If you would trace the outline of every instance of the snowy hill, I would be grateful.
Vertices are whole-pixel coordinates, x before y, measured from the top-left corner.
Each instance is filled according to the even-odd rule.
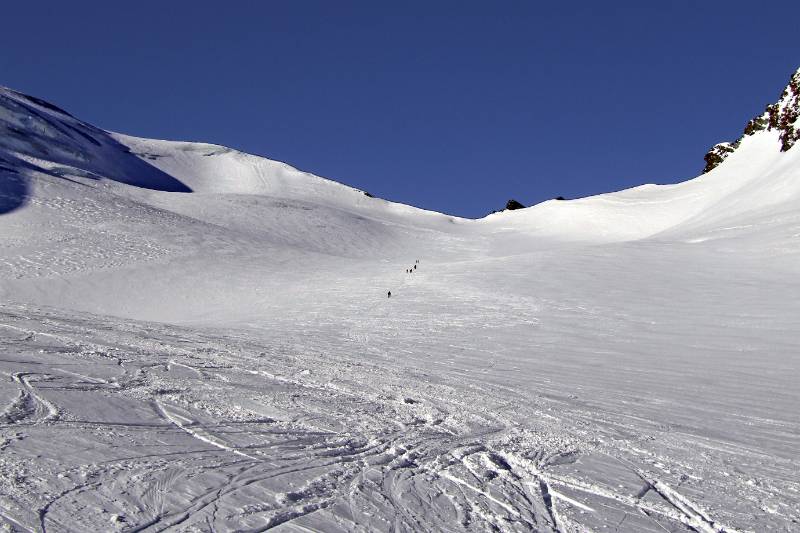
[[[525,229],[537,235],[565,239],[611,241],[633,240],[651,237],[670,238],[699,233],[698,238],[716,238],[724,236],[730,224],[743,224],[768,212],[796,212],[800,201],[800,152],[790,149],[800,134],[800,70],[797,70],[776,104],[771,104],[763,115],[755,118],[745,128],[745,134],[735,144],[725,143],[728,149],[705,174],[685,182],[667,186],[645,185],[627,190],[567,202],[549,201],[529,209],[493,215],[495,222]]]
[[[282,531],[603,531],[790,531],[800,523],[800,390],[800,279],[800,150],[797,146],[799,70],[779,100],[748,125],[742,140],[714,149],[708,173],[675,185],[648,185],[577,200],[548,202],[471,221],[367,196],[364,192],[264,158],[209,144],[152,140],[103,131],[38,98],[0,88],[0,348],[0,525],[18,531],[222,531],[275,529]]]

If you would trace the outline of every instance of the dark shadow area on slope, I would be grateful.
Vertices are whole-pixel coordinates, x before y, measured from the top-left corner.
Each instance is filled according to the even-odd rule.
[[[0,160],[0,215],[14,210],[22,206],[27,199],[29,190],[27,181],[23,177],[18,174],[16,170],[7,166],[1,158]]]
[[[0,181],[0,215],[16,209],[25,204],[31,189],[29,179],[22,174],[28,171],[37,171],[65,180],[71,175],[93,180],[106,179],[154,190],[170,192],[191,192],[190,188],[179,180],[141,159],[105,131],[81,122],[57,107],[36,98],[12,91],[0,92]],[[55,164],[54,168],[45,169],[26,161],[16,155],[43,160]]]

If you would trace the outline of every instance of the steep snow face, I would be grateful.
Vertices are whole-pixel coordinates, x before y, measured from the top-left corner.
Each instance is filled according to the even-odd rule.
[[[24,203],[26,197],[25,172],[39,171],[66,179],[77,177],[92,180],[106,179],[146,188],[174,192],[188,192],[192,190],[177,179],[155,168],[132,154],[106,132],[80,121],[59,108],[42,100],[0,87],[0,165],[7,178],[0,185],[0,193],[5,199],[0,212],[7,211]],[[7,183],[10,179],[19,183],[12,187]]]

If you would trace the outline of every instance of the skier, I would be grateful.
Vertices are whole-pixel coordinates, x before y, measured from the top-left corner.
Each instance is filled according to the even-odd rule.
[[[388,291],[387,295],[388,294],[387,298],[391,298],[391,291]]]
[[[417,266],[415,263],[414,268],[415,271],[417,267]]]

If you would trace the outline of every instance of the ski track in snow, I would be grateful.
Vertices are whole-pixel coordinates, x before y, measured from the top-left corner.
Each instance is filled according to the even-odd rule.
[[[715,171],[673,186],[647,186],[574,201],[550,202],[473,221],[394,204],[269,160],[213,145],[147,140],[104,132],[0,87],[0,197],[8,210],[0,214],[0,531],[284,531],[718,532],[797,530],[800,526],[800,393],[799,272],[800,188],[798,148],[779,154],[773,130],[750,136]]]
[[[643,531],[685,527],[695,531],[737,532],[652,473],[645,456],[629,452],[638,426],[627,423],[628,438],[614,445],[597,442],[618,435],[619,427],[594,426],[589,439],[582,435],[582,417],[592,414],[558,400],[517,401],[503,387],[462,379],[409,374],[408,362],[385,356],[375,362],[351,357],[331,361],[324,345],[303,353],[270,344],[257,333],[245,331],[221,333],[93,317],[61,316],[57,310],[18,308],[4,311],[3,322],[29,334],[4,341],[3,373],[18,392],[3,412],[4,459],[0,473],[9,480],[1,494],[5,520],[14,527],[41,530],[108,528],[132,531],[224,530],[234,528],[354,529],[358,523],[371,530],[446,530],[559,531],[598,530],[611,517],[626,516],[625,528]],[[49,435],[58,434],[63,446],[53,449]],[[669,458],[665,453],[658,462],[666,471]],[[46,365],[55,369],[45,376],[40,369]],[[108,356],[118,352],[124,365]],[[548,413],[558,412],[557,423]]]

